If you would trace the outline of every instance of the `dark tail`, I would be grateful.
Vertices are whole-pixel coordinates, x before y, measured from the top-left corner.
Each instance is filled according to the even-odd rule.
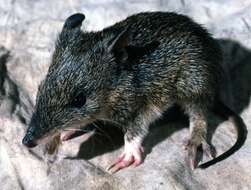
[[[212,111],[219,116],[226,120],[229,119],[234,125],[236,129],[237,133],[237,139],[234,145],[228,150],[214,159],[205,163],[200,165],[199,168],[203,168],[203,169],[215,164],[227,158],[233,154],[241,148],[245,142],[247,135],[247,128],[244,122],[241,117],[224,104],[222,101],[218,100],[215,105]]]

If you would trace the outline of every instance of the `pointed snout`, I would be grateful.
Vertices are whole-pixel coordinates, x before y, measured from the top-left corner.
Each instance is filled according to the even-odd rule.
[[[22,144],[29,148],[32,148],[36,146],[37,145],[32,137],[28,132],[23,139],[22,142]]]

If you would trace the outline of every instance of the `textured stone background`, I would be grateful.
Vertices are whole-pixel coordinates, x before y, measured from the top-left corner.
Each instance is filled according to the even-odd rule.
[[[215,37],[219,38],[225,54],[225,60],[223,67],[228,75],[222,83],[222,96],[225,102],[243,117],[248,129],[251,129],[251,108],[250,104],[251,82],[251,0],[245,0],[140,0],[95,0],[62,0],[58,1],[40,0],[0,0],[0,140],[0,189],[7,190],[19,189],[32,190],[73,189],[134,190],[138,190],[211,189],[246,190],[251,189],[251,142],[249,133],[245,144],[239,151],[227,159],[206,169],[198,169],[192,172],[184,162],[184,152],[181,146],[183,140],[188,134],[187,124],[186,120],[171,113],[162,121],[153,126],[150,134],[145,141],[146,153],[147,153],[145,161],[141,166],[121,171],[114,175],[108,173],[104,170],[122,150],[122,138],[121,133],[112,127],[99,125],[100,129],[93,135],[93,132],[64,143],[61,147],[57,155],[50,156],[43,154],[43,145],[29,151],[20,144],[23,136],[32,111],[38,85],[45,75],[50,61],[50,57],[56,37],[62,26],[64,20],[71,14],[77,12],[83,12],[87,16],[83,28],[85,30],[98,30],[124,18],[132,13],[151,10],[174,11],[188,15],[208,28]],[[214,130],[212,141],[219,154],[230,148],[235,141],[236,137],[233,126],[227,121],[223,122],[217,119],[212,114],[210,118],[210,125]]]

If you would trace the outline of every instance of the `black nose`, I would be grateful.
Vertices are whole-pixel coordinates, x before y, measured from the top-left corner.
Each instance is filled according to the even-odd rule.
[[[25,136],[22,141],[22,144],[29,148],[32,148],[36,146],[37,145],[34,141],[29,135],[25,135]]]

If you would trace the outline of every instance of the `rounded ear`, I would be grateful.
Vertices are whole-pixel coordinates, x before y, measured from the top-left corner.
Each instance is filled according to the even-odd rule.
[[[67,29],[68,30],[76,28],[80,29],[81,26],[84,19],[85,19],[85,15],[81,13],[78,13],[74,14],[67,18],[64,24],[63,29]]]
[[[107,48],[108,52],[114,54],[117,60],[119,60],[121,62],[126,62],[128,56],[126,49],[127,45],[128,47],[129,39],[128,28],[127,28],[121,32],[117,35],[108,43],[108,47]]]
[[[68,17],[65,22],[63,26],[63,28],[61,32],[58,37],[57,44],[56,42],[56,46],[61,48],[65,48],[69,43],[70,42],[76,41],[77,38],[78,40],[80,33],[81,35],[81,30],[80,30],[82,23],[85,18],[85,15],[81,13],[77,13]]]
[[[128,65],[134,62],[134,60],[138,59],[145,55],[150,54],[159,46],[160,42],[156,41],[152,41],[141,45],[141,46],[130,45],[130,34],[128,30],[128,28],[127,28],[121,32],[110,41],[107,50],[108,48],[108,52],[113,54],[118,62],[124,64]]]
[[[128,36],[129,38],[128,30],[127,28],[124,30],[112,39],[109,46],[108,47],[108,52],[116,51],[120,51],[124,49],[127,45],[128,47],[128,40],[129,42]]]

